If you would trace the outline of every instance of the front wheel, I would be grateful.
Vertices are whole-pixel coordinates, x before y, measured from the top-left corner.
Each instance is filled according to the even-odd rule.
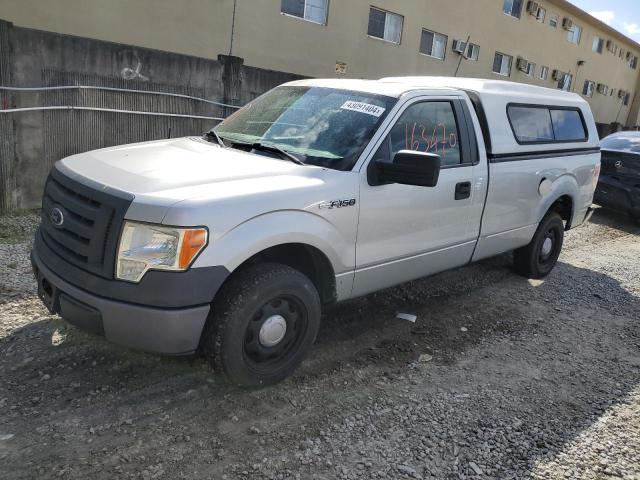
[[[318,292],[312,282],[299,271],[282,264],[270,263],[252,266],[236,273],[217,295],[201,339],[202,350],[215,369],[221,370],[232,383],[245,387],[259,387],[277,383],[291,374],[297,367],[315,340],[320,324],[321,304]]]
[[[514,266],[517,273],[527,278],[538,279],[546,277],[554,267],[560,254],[562,248],[564,235],[564,226],[563,221],[559,214],[555,212],[551,212],[545,216],[539,225],[530,243],[524,247],[515,250],[514,255]]]

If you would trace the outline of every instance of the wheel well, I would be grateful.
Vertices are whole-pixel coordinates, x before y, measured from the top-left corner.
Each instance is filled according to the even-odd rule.
[[[565,230],[569,230],[571,227],[571,223],[573,212],[573,202],[572,198],[568,195],[563,195],[554,202],[549,208],[548,212],[553,211],[558,213],[565,222]]]
[[[272,262],[284,264],[299,271],[305,275],[313,282],[319,293],[321,301],[326,304],[335,302],[336,298],[336,287],[334,270],[329,260],[323,252],[316,248],[307,244],[295,243],[290,243],[274,246],[262,251],[249,258],[238,267],[235,271],[260,263]]]

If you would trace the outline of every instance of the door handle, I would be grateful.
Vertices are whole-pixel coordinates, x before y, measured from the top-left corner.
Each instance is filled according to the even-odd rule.
[[[455,200],[466,199],[470,197],[471,193],[471,182],[461,182],[456,184],[455,191]]]

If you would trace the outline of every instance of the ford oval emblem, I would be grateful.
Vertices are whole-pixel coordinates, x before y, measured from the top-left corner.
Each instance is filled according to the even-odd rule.
[[[49,217],[51,221],[55,226],[59,227],[63,225],[64,221],[64,217],[63,213],[61,209],[57,207],[53,207],[49,213]]]

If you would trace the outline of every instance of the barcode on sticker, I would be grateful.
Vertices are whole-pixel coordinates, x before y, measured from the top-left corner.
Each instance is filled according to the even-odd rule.
[[[385,109],[381,107],[374,105],[366,103],[353,101],[346,101],[340,108],[342,109],[354,111],[363,113],[371,115],[376,117],[380,117],[384,113]]]

